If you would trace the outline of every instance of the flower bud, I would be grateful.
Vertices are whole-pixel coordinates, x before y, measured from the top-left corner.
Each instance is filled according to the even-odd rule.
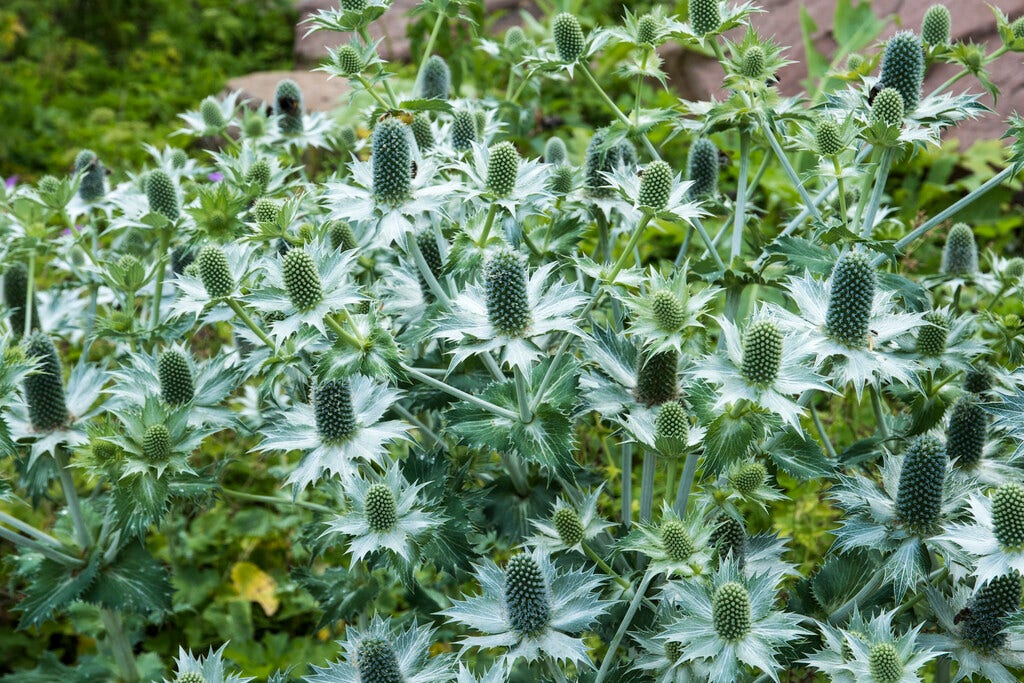
[[[665,161],[656,161],[649,164],[644,170],[640,182],[638,197],[639,206],[652,209],[656,212],[663,210],[668,204],[671,193],[673,177],[672,168]]]
[[[922,20],[921,35],[924,44],[934,46],[948,45],[950,41],[951,27],[951,15],[949,11],[944,5],[938,4],[929,7]]]
[[[766,67],[766,56],[762,47],[758,45],[753,45],[747,49],[743,56],[740,70],[742,75],[751,79],[758,79],[762,78]]]
[[[693,198],[711,195],[717,192],[719,172],[719,153],[717,148],[711,140],[706,138],[700,138],[693,143],[688,156],[688,178],[693,183],[689,190],[689,196]]]
[[[897,683],[901,680],[903,672],[903,664],[896,648],[892,643],[881,642],[873,645],[869,652],[869,669],[873,680],[877,683]]]
[[[651,309],[656,325],[665,332],[673,333],[678,331],[685,320],[685,308],[683,303],[675,293],[669,290],[659,290],[654,292],[651,298]]]
[[[282,262],[282,276],[289,297],[293,305],[300,311],[304,311],[314,308],[323,300],[323,291],[321,279],[315,262],[310,254],[302,248],[295,248],[288,251]]]
[[[638,401],[649,406],[660,405],[674,399],[678,396],[678,353],[674,348],[661,352],[652,354],[642,359],[638,371],[635,393]]]
[[[34,430],[38,432],[53,431],[63,426],[68,420],[68,410],[66,405],[61,362],[54,343],[47,333],[38,332],[25,339],[25,356],[39,359],[36,371],[26,376],[23,382],[24,395],[28,408],[30,421]]]
[[[412,176],[412,155],[409,142],[409,134],[405,125],[397,118],[387,118],[377,124],[373,131],[372,146],[373,195],[377,201],[387,204],[400,204],[410,196]]]
[[[925,435],[912,439],[907,446],[901,469],[895,507],[896,517],[909,529],[918,533],[924,533],[933,528],[940,520],[942,501],[948,458],[940,441],[933,436]]]
[[[993,495],[992,506],[993,532],[1002,548],[1009,550],[1017,550],[1024,547],[1024,487],[1014,483],[1009,483],[998,488]]]
[[[546,143],[544,153],[544,162],[554,165],[559,165],[567,163],[568,155],[566,146],[562,139],[556,136],[552,136]]]
[[[565,63],[575,62],[582,54],[585,48],[585,38],[578,20],[575,16],[567,12],[563,12],[554,18],[552,26],[552,33],[555,45],[560,59]]]
[[[343,380],[330,380],[318,383],[314,389],[312,399],[316,426],[322,441],[329,444],[343,441],[352,435],[357,428],[349,384]]]
[[[767,476],[767,469],[761,462],[750,462],[744,465],[730,476],[730,482],[735,490],[744,495],[749,495],[765,484]]]
[[[949,330],[949,320],[947,316],[935,311],[932,311],[924,315],[925,325],[920,328],[916,344],[916,349],[922,356],[935,357],[942,355],[946,350]]]
[[[515,187],[520,161],[519,155],[515,147],[511,142],[505,141],[492,146],[489,152],[487,168],[486,185],[488,191],[498,197],[505,197],[511,194]]]
[[[188,361],[183,353],[174,349],[168,349],[160,355],[158,362],[158,375],[162,397],[165,402],[173,406],[185,404],[194,398],[194,386],[192,374]]]
[[[345,221],[336,220],[330,222],[327,232],[332,248],[337,250],[346,251],[357,248],[358,243],[350,224]]]
[[[993,381],[991,372],[986,367],[972,368],[966,372],[964,382],[964,390],[972,394],[983,395],[992,389]]]
[[[572,191],[574,187],[576,179],[575,169],[565,164],[554,167],[549,180],[549,186],[552,192],[558,195],[565,195]]]
[[[674,519],[670,519],[661,524],[661,538],[663,547],[666,554],[672,562],[684,562],[694,553],[696,549],[692,538],[681,521]]]
[[[362,56],[357,48],[350,44],[346,44],[341,46],[335,54],[335,65],[338,71],[343,75],[348,77],[357,76],[362,72],[364,65]]]
[[[264,158],[259,158],[250,167],[246,173],[245,180],[246,183],[252,185],[261,193],[265,192],[271,180],[272,171],[268,160]]]
[[[162,424],[153,424],[146,429],[143,436],[142,445],[142,454],[145,459],[154,463],[161,463],[167,461],[171,454],[171,441],[170,432],[166,425]]]
[[[771,385],[777,378],[781,368],[783,348],[783,336],[777,325],[769,320],[761,320],[750,325],[747,330],[744,339],[741,373],[750,383],[762,385]]]
[[[661,405],[655,418],[655,445],[663,456],[670,458],[675,458],[685,452],[688,444],[690,424],[689,419],[684,407],[678,401],[667,401]]]
[[[720,4],[719,0],[690,0],[689,7],[689,22],[695,34],[702,36],[715,31],[721,26],[721,17]]]
[[[711,536],[711,543],[715,546],[717,555],[720,560],[730,557],[741,567],[745,564],[745,556],[747,544],[747,535],[743,523],[731,517],[725,517],[720,524],[716,527]]]
[[[364,501],[364,511],[367,523],[371,531],[375,533],[386,533],[394,529],[398,519],[397,504],[392,490],[384,484],[377,483],[370,486],[366,493]]]
[[[366,6],[366,0],[341,0],[340,3],[341,9],[345,12],[362,12]]]
[[[581,519],[575,510],[569,507],[559,507],[554,511],[552,519],[553,523],[558,534],[563,543],[568,546],[574,546],[583,540],[584,532],[584,528]]]
[[[964,223],[957,223],[950,230],[942,253],[941,272],[947,275],[975,275],[978,271],[978,251],[973,232],[969,226]]]
[[[638,19],[637,24],[637,34],[636,36],[638,43],[653,46],[657,45],[659,32],[661,28],[661,24],[657,17],[651,14],[645,14]]]
[[[280,214],[281,208],[279,204],[267,198],[260,198],[253,204],[252,215],[257,223],[276,223]]]
[[[550,606],[547,587],[540,568],[532,556],[527,554],[519,554],[510,558],[506,568],[504,593],[506,610],[512,629],[524,636],[534,636],[540,634],[550,621]]]
[[[83,173],[78,192],[81,199],[87,202],[95,201],[101,198],[105,193],[105,169],[98,159],[95,153],[90,150],[82,149],[76,157],[74,166],[76,173]]]
[[[1008,636],[1004,631],[1005,617],[1017,611],[1020,607],[1022,595],[1021,578],[1019,572],[1012,573],[996,577],[979,588],[970,602],[961,621],[961,637],[970,645],[983,653],[989,654],[1004,647]]]
[[[412,123],[410,127],[417,146],[422,153],[433,148],[435,144],[433,132],[429,120],[426,115],[421,113],[414,116]]]
[[[822,118],[817,121],[815,132],[815,137],[818,154],[822,156],[829,157],[837,155],[843,150],[842,139],[839,125],[834,119],[828,118]]]
[[[203,247],[198,253],[195,263],[199,272],[199,276],[210,298],[218,298],[225,297],[231,294],[234,288],[234,283],[225,253],[219,246],[210,244]]]
[[[522,28],[518,26],[512,26],[507,31],[504,37],[503,45],[507,53],[514,56],[519,54],[520,51],[525,47],[528,40]]]
[[[899,91],[893,88],[884,88],[877,93],[872,104],[870,117],[872,124],[880,122],[888,127],[898,126],[902,123],[905,111],[903,99]]]
[[[299,86],[293,81],[288,78],[279,82],[276,88],[274,102],[274,113],[281,117],[279,124],[281,132],[288,134],[297,134],[303,132],[304,128],[303,117],[303,97]]]
[[[174,683],[208,683],[207,680],[203,674],[198,672],[191,671],[189,672],[185,672],[179,673],[175,679]]]
[[[420,88],[420,97],[424,99],[436,99],[445,100],[449,99],[451,91],[451,74],[450,69],[446,61],[438,55],[432,55],[424,66]]]
[[[146,179],[145,186],[150,211],[162,215],[172,222],[178,220],[180,213],[180,208],[177,187],[175,183],[167,173],[161,169],[157,169],[150,172]]]
[[[715,629],[721,638],[727,641],[735,641],[741,639],[750,632],[752,619],[749,593],[743,585],[735,582],[730,582],[722,585],[716,589],[712,599],[712,620]]]
[[[485,291],[488,314],[490,322],[498,334],[510,337],[521,337],[531,323],[531,313],[527,290],[526,266],[523,261],[516,253],[509,250],[504,250],[497,253],[488,261],[485,271]]]
[[[200,113],[203,121],[208,130],[219,131],[226,127],[226,123],[220,106],[215,97],[209,96],[202,101],[200,107]]]
[[[874,300],[876,283],[876,273],[868,258],[863,253],[850,251],[841,256],[834,267],[825,325],[827,334],[845,345],[856,348],[866,346],[869,332],[869,323]]]
[[[359,643],[356,654],[356,660],[359,683],[402,683],[404,681],[393,643],[381,638],[366,638]]]
[[[455,113],[451,128],[451,142],[453,147],[457,150],[468,150],[474,142],[478,139],[476,123],[472,112],[463,110]]]
[[[946,450],[949,460],[956,463],[958,467],[970,467],[981,461],[986,440],[988,422],[987,415],[974,394],[965,394],[958,399],[952,409],[946,433]]]
[[[888,42],[885,49],[879,85],[883,88],[895,88],[902,97],[905,112],[914,112],[920,99],[924,73],[924,54],[921,40],[912,31],[904,31],[894,35]]]

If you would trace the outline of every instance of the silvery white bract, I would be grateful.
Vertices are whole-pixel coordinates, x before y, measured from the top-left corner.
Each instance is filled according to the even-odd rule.
[[[601,517],[597,509],[597,501],[604,487],[598,487],[584,496],[578,509],[572,502],[561,497],[557,498],[552,508],[552,513],[561,509],[571,509],[578,517],[582,530],[581,540],[568,546],[551,519],[532,519],[531,523],[537,533],[526,540],[527,544],[542,550],[552,555],[562,551],[573,551],[584,554],[583,544],[601,534],[615,525]]]
[[[1005,547],[997,538],[994,530],[991,498],[977,493],[969,495],[968,506],[973,523],[951,523],[945,526],[945,532],[939,539],[956,545],[968,554],[972,559],[975,574],[979,585],[1000,576],[1017,572],[1024,572],[1024,547]]]
[[[514,218],[516,222],[521,222],[532,216],[546,211],[553,197],[548,189],[550,166],[537,159],[520,159],[513,188],[507,196],[484,199],[487,189],[487,180],[490,151],[486,146],[474,142],[471,147],[470,159],[457,161],[456,167],[467,180],[456,191],[456,195],[462,197],[464,202],[477,201],[487,201],[492,202]]]
[[[701,335],[707,323],[708,306],[721,291],[718,287],[705,287],[695,292],[691,292],[691,285],[688,281],[688,269],[685,265],[676,269],[667,277],[654,268],[650,268],[642,287],[632,293],[616,294],[630,310],[633,321],[629,328],[629,335],[638,339],[643,349],[655,353],[673,349],[681,353],[691,353],[700,348]],[[681,314],[679,324],[673,329],[666,329],[660,323],[651,305],[657,292],[669,292],[679,304]]]
[[[641,553],[649,560],[646,569],[648,574],[663,575],[668,579],[678,576],[687,578],[704,576],[711,571],[714,550],[711,540],[713,529],[703,521],[703,515],[698,511],[681,518],[666,504],[662,508],[659,523],[641,522],[618,543],[621,550]]]
[[[206,655],[194,656],[191,651],[187,651],[183,648],[179,648],[179,653],[175,660],[175,669],[177,677],[190,673],[202,675],[207,683],[245,683],[254,679],[250,677],[244,677],[233,672],[226,671],[226,663],[222,655],[228,644],[227,642],[215,651],[212,646]],[[174,683],[175,678],[170,681],[165,679],[163,683]]]

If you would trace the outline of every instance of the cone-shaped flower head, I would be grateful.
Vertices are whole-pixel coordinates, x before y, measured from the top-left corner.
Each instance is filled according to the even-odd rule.
[[[743,585],[735,582],[728,582],[718,587],[712,598],[712,619],[716,631],[725,640],[730,641],[742,639],[750,631],[752,619],[749,593]]]
[[[76,173],[84,172],[79,187],[79,195],[81,199],[88,202],[97,200],[105,194],[105,170],[94,152],[83,148],[76,157],[74,166]]]
[[[912,439],[907,446],[901,469],[895,507],[896,516],[906,527],[916,532],[925,532],[930,529],[940,520],[944,484],[948,459],[942,444],[935,436],[924,435]]]
[[[965,394],[956,401],[951,412],[946,434],[946,450],[950,461],[955,461],[959,467],[969,467],[981,461],[986,440],[987,424],[987,416],[975,394]]]
[[[661,538],[664,549],[669,558],[675,562],[684,562],[694,553],[696,549],[692,538],[683,523],[677,519],[669,519],[661,524]]]
[[[281,207],[277,203],[270,199],[266,198],[260,198],[254,203],[252,211],[253,216],[258,223],[275,223],[280,215]]]
[[[162,169],[157,169],[150,172],[146,178],[145,187],[150,210],[155,213],[159,213],[172,222],[177,220],[180,214],[180,207],[176,184],[172,178]]]
[[[44,197],[53,195],[59,191],[61,186],[60,181],[55,176],[47,175],[39,179],[37,186],[39,191]]]
[[[1010,29],[1013,36],[1016,40],[1024,39],[1024,16],[1022,16],[1013,21],[1010,25]]]
[[[454,148],[458,150],[467,150],[471,148],[472,143],[477,141],[478,136],[475,118],[472,112],[463,110],[455,113],[451,128],[451,143]]]
[[[688,177],[693,183],[689,190],[690,197],[701,197],[713,194],[717,191],[719,174],[719,152],[714,143],[709,138],[700,138],[693,143],[688,156]]]
[[[604,128],[594,132],[586,152],[584,171],[586,191],[592,196],[597,197],[609,196],[612,192],[603,173],[610,173],[621,161],[621,155],[618,147],[604,148],[607,132]]]
[[[327,231],[332,248],[344,251],[355,249],[358,244],[357,240],[350,224],[345,221],[338,220],[332,221]]]
[[[409,135],[405,125],[397,117],[389,117],[377,124],[373,131],[372,148],[373,193],[377,201],[389,204],[398,204],[409,198],[412,178],[412,156]]]
[[[23,385],[25,399],[28,406],[30,422],[36,431],[52,431],[64,425],[68,418],[68,410],[66,405],[61,362],[52,339],[46,333],[38,332],[27,338],[25,346],[25,356],[39,358],[36,372],[25,377]]]
[[[869,332],[869,320],[875,294],[876,282],[876,273],[868,258],[862,252],[846,252],[837,262],[833,270],[830,296],[826,313],[825,332],[838,341],[852,347],[861,347],[866,346]]]
[[[151,462],[157,463],[166,461],[171,456],[171,437],[170,432],[167,426],[163,424],[154,424],[147,427],[143,435],[142,446],[142,452],[144,457]]]
[[[559,536],[564,544],[571,547],[582,541],[584,534],[584,528],[581,520],[575,509],[565,506],[557,508],[553,514],[552,521]]]
[[[526,44],[527,40],[526,34],[520,26],[512,26],[507,31],[504,37],[503,45],[507,52],[513,55],[518,54],[519,50]]]
[[[667,332],[677,332],[685,320],[686,316],[685,306],[678,296],[672,291],[668,289],[662,289],[653,293],[651,299],[651,310],[658,327]]]
[[[760,487],[765,483],[767,476],[767,469],[761,462],[751,462],[744,465],[730,476],[730,482],[737,491],[743,494],[748,495]]]
[[[303,117],[303,95],[298,85],[290,79],[286,79],[279,82],[276,88],[274,100],[274,113],[282,117],[279,124],[282,132],[288,134],[295,134],[300,133],[304,130]]]
[[[391,643],[382,638],[367,638],[358,645],[356,657],[360,683],[404,683],[397,656]]]
[[[746,379],[755,384],[769,385],[775,381],[781,367],[783,347],[783,336],[777,325],[769,320],[762,320],[749,325],[744,338],[741,372]]]
[[[550,604],[548,590],[541,570],[536,561],[531,555],[523,553],[510,558],[506,567],[504,592],[505,604],[512,628],[524,636],[539,634],[550,622]]]
[[[731,556],[741,568],[745,562],[747,539],[747,535],[743,523],[731,517],[725,517],[713,532],[710,540],[715,547],[718,557],[722,559]]]
[[[656,212],[662,210],[667,206],[671,192],[673,180],[673,172],[669,164],[663,161],[656,161],[649,164],[644,170],[640,182],[638,196],[638,203],[643,207],[649,207]]]
[[[245,177],[245,181],[249,184],[254,185],[261,193],[265,191],[269,184],[271,179],[272,171],[269,162],[264,158],[260,158],[253,163],[248,170]]]
[[[901,125],[905,111],[903,98],[899,91],[894,88],[883,88],[875,97],[873,101],[870,116],[872,123],[880,122],[889,127]]]
[[[178,274],[184,273],[185,269],[194,262],[195,254],[192,250],[185,246],[179,246],[172,250],[171,255],[171,268],[173,273]]]
[[[971,393],[981,395],[991,390],[993,383],[992,373],[986,367],[973,367],[965,373],[964,386],[964,390]]]
[[[228,296],[234,290],[234,283],[225,253],[219,246],[210,244],[203,247],[199,252],[196,258],[195,263],[199,272],[199,276],[210,298],[218,298]]]
[[[345,76],[354,76],[361,73],[364,65],[362,56],[357,48],[349,44],[341,46],[337,51],[335,57],[335,65],[340,73]]]
[[[188,161],[188,154],[182,149],[175,149],[171,154],[171,163],[172,167],[179,169],[183,168]]]
[[[568,154],[566,146],[563,140],[556,136],[552,136],[546,143],[544,153],[544,161],[549,164],[556,165],[567,163],[568,158]]]
[[[343,380],[329,380],[318,383],[313,392],[313,404],[315,420],[318,432],[322,440],[326,443],[335,443],[343,441],[353,434],[357,428],[350,389],[347,382]]]
[[[899,653],[893,644],[886,642],[881,642],[873,645],[869,652],[869,669],[874,683],[898,683],[901,679],[903,671],[903,665]]]
[[[422,113],[415,116],[410,127],[417,146],[422,152],[428,151],[434,147],[435,143],[433,132],[429,119]]]
[[[208,683],[204,675],[198,672],[192,671],[187,672],[183,672],[177,675],[174,683]]]
[[[1024,547],[1024,487],[1013,482],[999,487],[995,492],[992,499],[993,532],[1000,545],[1005,549],[1017,550]]]
[[[17,338],[23,334],[26,320],[25,304],[28,297],[28,275],[27,268],[19,261],[9,266],[3,277],[3,286],[4,304],[11,309],[10,324],[13,335]],[[39,317],[36,307],[35,293],[33,293],[31,304],[32,308],[32,329],[39,329]]]
[[[917,352],[925,356],[934,357],[939,356],[946,350],[949,330],[949,320],[947,316],[939,312],[933,311],[924,316],[925,325],[920,328],[916,344]]]
[[[485,274],[485,290],[488,315],[491,324],[499,334],[511,337],[521,336],[531,323],[530,303],[528,299],[526,269],[525,264],[520,256],[509,250],[502,250],[494,255],[487,263]]]
[[[394,494],[390,488],[384,484],[377,483],[370,486],[365,495],[364,511],[370,530],[376,533],[386,533],[394,528],[398,520],[397,503]]]
[[[690,0],[689,7],[689,22],[695,34],[700,35],[705,35],[717,30],[721,24],[720,0]]]
[[[305,249],[293,248],[284,256],[282,264],[282,274],[286,290],[292,303],[298,310],[303,311],[311,309],[321,302],[323,298],[323,289],[321,279],[315,263],[312,257]]]
[[[585,46],[585,38],[578,19],[572,14],[563,11],[555,17],[552,24],[552,33],[555,45],[560,59],[565,62],[575,62],[583,53]]]
[[[951,15],[949,11],[944,5],[938,4],[929,7],[922,20],[921,33],[922,39],[925,44],[933,46],[947,45],[950,41],[951,27]]]
[[[549,186],[552,191],[557,195],[564,195],[569,193],[573,188],[575,180],[575,172],[573,168],[567,165],[561,165],[555,167],[550,177]]]
[[[436,279],[440,279],[444,273],[444,265],[437,242],[433,233],[427,229],[417,234],[416,238],[417,244],[430,272]],[[421,288],[425,296],[432,299],[433,295],[426,281],[421,274],[418,274]]]
[[[994,578],[979,588],[970,602],[961,622],[961,637],[969,644],[983,653],[991,653],[1005,646],[1008,635],[1003,631],[1005,624],[1004,618],[1020,608],[1022,594],[1021,577],[1016,572]]]
[[[635,391],[637,400],[647,406],[660,405],[677,397],[678,393],[678,353],[674,348],[661,352],[651,354],[642,360],[639,366]]]
[[[688,444],[690,425],[689,418],[684,407],[678,401],[668,401],[661,404],[655,419],[655,444],[662,455],[670,458],[679,456],[684,452]]]
[[[343,11],[348,12],[362,12],[366,6],[366,0],[341,0],[340,5]]]
[[[202,101],[200,105],[200,114],[204,123],[208,129],[217,130],[223,129],[226,125],[223,113],[217,100],[214,96],[209,96]]]
[[[915,110],[920,99],[924,73],[924,54],[921,39],[911,31],[903,31],[890,38],[884,52],[882,68],[879,84],[884,88],[895,88],[902,96],[905,112],[911,112]]]
[[[818,153],[822,156],[831,157],[841,152],[843,148],[839,125],[833,118],[823,117],[817,121],[815,132],[815,138]]]
[[[759,45],[753,45],[747,49],[743,56],[741,64],[741,72],[743,76],[753,79],[757,79],[763,76],[766,66],[766,56],[763,48]]]
[[[638,19],[637,23],[636,38],[639,43],[654,46],[658,40],[659,32],[661,28],[661,22],[658,17],[651,14],[644,14]]]
[[[950,230],[942,253],[941,272],[948,275],[972,275],[978,272],[978,250],[972,229],[966,223],[957,223]]]
[[[1007,261],[1003,271],[1002,276],[1011,280],[1017,280],[1024,276],[1024,258],[1018,257],[1014,257]]]
[[[194,399],[194,384],[191,370],[188,361],[182,352],[175,349],[168,349],[161,354],[158,361],[158,375],[162,399],[170,405],[182,405]]]
[[[451,74],[450,69],[446,61],[438,55],[432,55],[427,61],[423,69],[422,80],[420,84],[420,96],[424,99],[438,99],[445,100],[449,99],[451,91]]]
[[[505,197],[511,194],[515,187],[520,161],[520,157],[513,143],[506,141],[494,145],[490,148],[487,166],[486,184],[487,190],[499,197]]]

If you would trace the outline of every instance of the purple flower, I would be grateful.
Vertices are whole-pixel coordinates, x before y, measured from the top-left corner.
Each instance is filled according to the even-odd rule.
[[[5,183],[7,188],[13,188],[17,184],[19,177],[18,175],[14,175],[5,179]]]
[[[208,180],[215,182],[219,182],[224,179],[224,175],[219,172],[212,172],[207,175]]]

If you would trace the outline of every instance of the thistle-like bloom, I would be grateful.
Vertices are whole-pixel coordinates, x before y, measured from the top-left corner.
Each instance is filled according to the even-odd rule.
[[[350,624],[346,629],[346,639],[340,642],[343,651],[342,660],[329,663],[324,667],[313,666],[314,673],[304,679],[308,683],[446,683],[455,680],[453,656],[446,654],[431,656],[430,650],[434,642],[435,629],[413,623],[401,628],[389,618],[385,619],[376,614],[364,630]]]
[[[445,100],[449,99],[451,92],[451,71],[446,61],[438,55],[431,55],[424,66],[419,88],[421,99],[436,99]]]
[[[664,598],[679,609],[683,616],[668,627],[666,639],[682,646],[681,661],[709,660],[709,681],[738,681],[745,666],[750,666],[777,681],[779,664],[775,657],[788,642],[806,633],[798,624],[800,619],[797,615],[772,610],[781,574],[767,573],[746,577],[732,561],[722,562],[717,571],[705,580],[676,581],[666,584],[663,593]]]
[[[918,645],[917,641],[923,623],[900,635],[895,635],[892,626],[894,612],[882,612],[867,621],[856,608],[845,629],[834,627],[824,622],[819,623],[824,648],[807,657],[804,662],[826,675],[834,683],[859,683],[863,681],[874,681],[878,683],[916,683],[922,680],[917,674],[921,667],[936,657],[938,653]]]
[[[75,172],[82,174],[78,195],[81,200],[87,203],[99,201],[106,193],[105,182],[106,170],[94,152],[83,148],[76,157],[74,166]]]
[[[460,642],[466,646],[486,648],[506,648],[500,660],[509,669],[520,658],[530,662],[546,657],[557,662],[570,662],[582,667],[591,666],[586,646],[578,636],[603,614],[608,603],[598,597],[605,579],[589,571],[575,569],[557,570],[546,554],[538,549],[512,556],[504,570],[488,559],[482,565],[475,565],[476,575],[482,590],[481,594],[455,603],[440,613],[482,634],[463,638]]]
[[[720,5],[720,0],[691,0],[689,7],[689,23],[695,35],[702,36],[714,32],[720,27],[722,20]]]
[[[528,372],[531,363],[542,354],[535,339],[556,331],[580,335],[573,312],[586,301],[575,284],[571,285],[550,276],[557,265],[549,262],[527,277],[525,261],[515,252],[504,250],[493,255],[485,266],[485,282],[471,285],[456,297],[451,308],[436,324],[435,335],[455,343],[450,368],[455,368],[471,355],[500,351],[502,363]]]
[[[199,316],[207,323],[228,320],[234,316],[233,311],[223,302],[224,298],[235,294],[253,271],[252,253],[242,244],[233,243],[224,247],[214,244],[207,244],[197,251],[194,264],[178,275],[175,281],[177,297],[171,308],[179,315]]]
[[[920,635],[923,644],[947,654],[957,665],[954,681],[982,680],[994,683],[1014,683],[1020,680],[1014,671],[1024,667],[1024,636],[1018,626],[1002,631],[1006,624],[1007,609],[1006,598],[1015,591],[1007,589],[1007,578],[1000,578],[985,586],[979,577],[977,584],[979,588],[973,596],[966,585],[959,583],[948,597],[931,587],[927,588],[928,602],[942,633]],[[1012,579],[1018,582],[1015,593],[1018,607],[1020,599],[1019,577]]]
[[[240,101],[241,92],[233,91],[221,99],[210,97],[203,100],[199,110],[191,110],[178,115],[185,123],[185,127],[176,131],[175,135],[182,134],[194,137],[204,137],[224,133],[229,127],[238,125],[237,114],[240,105],[244,105],[246,101]]]
[[[286,481],[300,490],[326,476],[335,475],[354,476],[356,459],[383,466],[386,462],[388,443],[406,438],[407,425],[398,421],[380,421],[382,417],[398,397],[398,392],[367,377],[357,374],[344,379],[318,380],[312,390],[310,403],[299,403],[262,427],[263,440],[254,450],[305,451],[305,455]]]
[[[173,222],[177,220],[180,215],[180,206],[179,191],[177,185],[171,177],[162,169],[155,169],[148,174],[145,181],[146,194],[151,212],[162,215],[169,221]]]
[[[950,230],[942,253],[941,272],[946,275],[970,278],[978,273],[978,249],[973,232],[966,223],[957,223]]]
[[[687,175],[692,184],[689,190],[690,196],[696,198],[713,195],[717,192],[719,173],[719,151],[713,142],[707,138],[700,138],[693,142],[688,155]]]
[[[153,471],[159,476],[166,472],[194,472],[188,462],[189,457],[202,443],[205,438],[219,429],[189,424],[189,411],[187,407],[169,407],[153,395],[146,397],[142,405],[134,404],[114,412],[123,427],[119,434],[103,439],[120,447],[126,457],[120,471],[122,477]]]
[[[951,25],[951,15],[949,9],[939,3],[928,8],[922,20],[921,35],[923,43],[930,46],[941,46],[948,45],[950,41]]]
[[[489,203],[493,203],[520,222],[529,216],[539,214],[547,208],[552,197],[549,187],[550,167],[536,159],[521,159],[512,143],[505,141],[488,148],[476,143],[469,144],[471,154],[466,160],[459,160],[457,166],[466,180],[457,193],[468,201],[482,197]]]
[[[685,519],[680,519],[668,504],[664,504],[659,523],[638,523],[619,544],[620,550],[639,552],[649,559],[646,571],[657,575],[691,577],[704,575],[712,565],[713,554],[712,529],[702,521],[702,514],[691,514]]]
[[[407,563],[415,560],[419,537],[440,525],[443,520],[436,514],[423,509],[418,494],[425,484],[408,484],[396,465],[392,463],[382,476],[364,477],[358,474],[343,477],[343,487],[349,506],[344,513],[327,522],[327,528],[323,535],[340,534],[350,537],[348,548],[355,563],[371,553],[387,549]]]
[[[704,316],[708,305],[720,291],[717,287],[706,287],[691,293],[687,280],[687,269],[685,266],[676,270],[667,278],[652,267],[646,283],[645,291],[621,295],[621,300],[630,309],[631,319],[627,333],[639,339],[643,348],[650,353],[659,353],[672,350],[680,354],[694,353],[700,348],[701,334],[705,326]]]
[[[235,673],[226,671],[226,663],[222,657],[227,644],[225,644],[215,651],[211,647],[206,656],[195,656],[189,651],[179,648],[179,653],[175,660],[176,677],[170,682],[165,679],[164,683],[246,683],[254,679],[250,677],[244,677]]]
[[[566,12],[557,15],[552,22],[552,35],[557,52],[561,60],[566,63],[575,62],[584,52],[586,45],[586,40],[579,22],[575,16]]]
[[[924,62],[924,52],[920,38],[910,31],[903,31],[893,36],[886,45],[879,84],[884,88],[892,88],[898,91],[902,98],[905,110],[912,113],[917,107],[920,100],[925,67]]]
[[[896,355],[888,347],[923,323],[923,314],[893,312],[895,293],[878,288],[874,270],[866,256],[858,252],[849,252],[839,259],[829,279],[823,283],[807,274],[802,277],[791,279],[788,289],[800,312],[800,316],[775,308],[775,315],[786,325],[808,333],[804,341],[807,350],[816,354],[818,366],[831,359],[831,374],[838,389],[852,383],[859,399],[866,383],[896,381],[908,384],[914,384],[916,367],[913,359]]]
[[[331,313],[364,300],[351,278],[352,263],[358,257],[355,251],[343,252],[329,248],[325,242],[311,242],[302,247],[293,247],[270,267],[260,288],[244,298],[262,312],[284,315],[272,324],[272,333],[278,339],[288,338],[304,326],[314,327],[325,335],[324,317]]]
[[[1007,483],[995,490],[990,497],[972,494],[969,500],[969,508],[974,520],[972,524],[954,523],[946,526],[946,532],[941,538],[957,545],[972,556],[975,562],[975,572],[978,582],[985,583],[1003,575],[1024,572],[1024,486],[1017,483]]]
[[[601,517],[597,510],[597,500],[603,488],[599,487],[586,496],[579,511],[571,502],[558,497],[554,505],[550,520],[530,520],[538,533],[526,541],[529,545],[542,549],[551,554],[567,550],[583,553],[582,543],[595,537],[614,525]]]
[[[968,393],[960,397],[954,404],[950,414],[946,432],[946,449],[949,459],[959,468],[971,468],[981,460],[985,449],[988,425],[988,415],[975,395]]]
[[[696,218],[704,213],[697,202],[692,200],[690,190],[693,183],[689,181],[683,181],[678,174],[673,174],[671,167],[663,162],[652,162],[639,174],[627,164],[616,165],[609,171],[602,171],[605,186],[611,188],[637,212],[670,221],[690,224]]]
[[[749,324],[742,341],[737,327],[730,321],[724,318],[717,319],[723,334],[725,354],[712,354],[696,366],[694,374],[719,387],[714,408],[717,411],[740,401],[747,401],[781,417],[787,423],[797,428],[804,410],[792,397],[808,390],[818,390],[830,393],[838,393],[807,365],[813,355],[803,335],[795,334],[786,336],[764,308],[761,313]]]
[[[905,108],[902,96],[898,90],[889,86],[879,91],[872,103],[870,115],[870,121],[872,125],[881,125],[889,128],[901,126],[905,115]]]

